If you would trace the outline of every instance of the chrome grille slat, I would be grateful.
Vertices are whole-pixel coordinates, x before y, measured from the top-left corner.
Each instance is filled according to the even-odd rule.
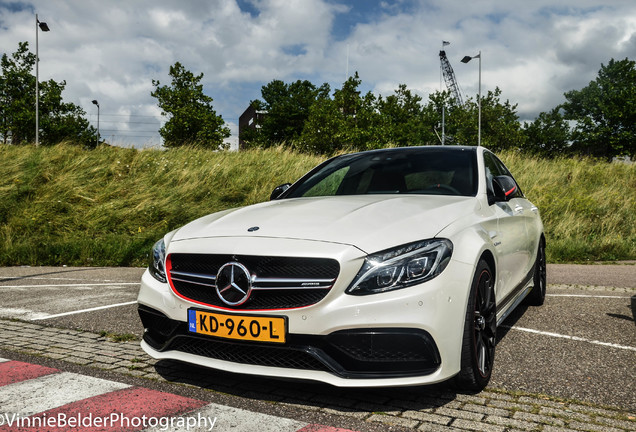
[[[336,279],[313,279],[291,278],[263,278],[253,277],[253,290],[279,290],[294,289],[298,290],[313,289],[330,289],[333,285]],[[263,285],[265,284],[274,284],[272,285]]]
[[[266,283],[333,283],[336,279],[311,279],[289,278],[261,278],[255,277],[257,278],[253,278],[253,283],[257,283],[261,282]]]
[[[193,277],[197,278],[204,279],[216,280],[216,274],[214,275],[205,274],[201,273],[183,272],[182,272],[171,270],[171,274],[174,275],[188,277]]]
[[[252,290],[264,291],[271,290],[305,290],[314,289],[312,290],[320,289],[324,290],[325,289],[331,289],[331,285],[327,286],[314,286],[310,287],[288,286],[280,286],[264,287],[254,286],[253,285]]]
[[[173,275],[172,279],[173,281],[177,281],[181,282],[190,283],[198,285],[205,286],[213,288],[217,288],[215,284],[211,284],[200,282],[195,281],[187,279],[175,278]]]
[[[330,289],[335,281],[335,279],[300,279],[270,278],[254,278],[253,281],[254,284],[252,289],[259,290],[308,289]],[[216,284],[211,283],[209,284],[190,279],[184,278],[184,276],[188,276],[199,279],[205,279],[213,281],[216,281],[216,277],[207,275],[181,272],[177,272],[171,271],[172,280],[216,288]],[[267,283],[280,284],[280,286],[262,286],[258,283]],[[297,285],[302,283],[309,284],[318,284],[316,285]],[[181,277],[174,277],[176,276],[183,276]]]

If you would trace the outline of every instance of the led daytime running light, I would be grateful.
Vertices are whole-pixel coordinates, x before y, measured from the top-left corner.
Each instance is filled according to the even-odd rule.
[[[408,287],[432,279],[443,271],[450,259],[453,247],[451,241],[444,239],[436,239],[417,242],[369,255],[366,259],[360,271],[346,292],[355,295],[365,295],[389,291]]]

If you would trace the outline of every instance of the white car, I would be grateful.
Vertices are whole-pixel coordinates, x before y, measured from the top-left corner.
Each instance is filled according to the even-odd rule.
[[[153,248],[151,264],[143,276],[138,300],[140,317],[145,328],[142,347],[152,358],[172,359],[231,372],[264,376],[316,380],[343,387],[394,386],[430,384],[451,379],[462,389],[479,390],[486,386],[492,373],[497,327],[524,298],[539,306],[544,300],[546,288],[545,238],[538,209],[524,195],[506,167],[494,154],[482,147],[428,146],[377,150],[338,156],[326,161],[293,184],[277,187],[269,202],[218,212],[201,218],[165,235]]]

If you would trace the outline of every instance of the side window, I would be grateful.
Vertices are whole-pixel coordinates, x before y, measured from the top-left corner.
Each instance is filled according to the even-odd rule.
[[[506,174],[500,171],[500,166],[496,162],[495,158],[493,154],[488,152],[483,153],[486,179],[487,190],[488,194],[494,194],[493,189],[492,181],[494,177]]]

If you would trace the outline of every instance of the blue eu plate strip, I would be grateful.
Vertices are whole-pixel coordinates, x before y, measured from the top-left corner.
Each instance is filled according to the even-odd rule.
[[[196,311],[194,310],[189,310],[188,313],[189,331],[194,332],[196,332]]]

